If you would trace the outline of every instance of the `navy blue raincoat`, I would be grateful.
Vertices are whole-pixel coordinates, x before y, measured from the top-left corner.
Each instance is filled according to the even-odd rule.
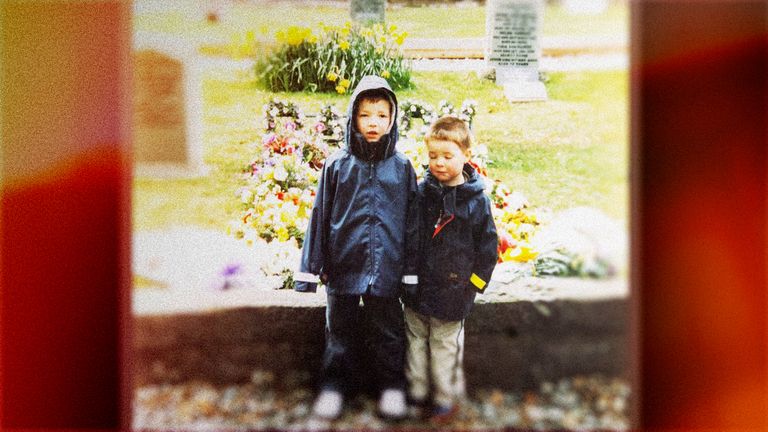
[[[406,305],[422,314],[449,321],[465,320],[471,309],[477,292],[482,293],[487,285],[497,261],[497,234],[491,211],[490,199],[484,192],[484,181],[469,164],[465,164],[463,171],[466,181],[455,187],[444,187],[427,169],[424,180],[418,186],[421,211],[421,263],[418,277],[419,283],[416,289],[408,287],[404,300]]]
[[[418,243],[418,209],[416,176],[410,161],[395,148],[398,136],[397,123],[397,100],[385,79],[369,76],[360,81],[350,99],[345,140],[346,146],[328,157],[324,164],[319,182],[314,206],[304,241],[300,270],[294,275],[296,291],[315,291],[318,279],[326,282],[328,294],[353,295],[366,294],[383,297],[397,297],[402,294],[401,283],[417,283]],[[392,123],[391,129],[376,142],[368,143],[356,128],[354,114],[360,93],[376,89],[383,90],[390,100]]]

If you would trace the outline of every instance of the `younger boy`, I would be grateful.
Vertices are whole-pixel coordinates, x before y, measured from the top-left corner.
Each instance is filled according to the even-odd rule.
[[[381,393],[378,407],[380,415],[394,420],[406,415],[404,366],[405,354],[404,318],[400,301],[401,283],[417,284],[416,263],[418,243],[418,213],[416,195],[416,175],[408,159],[395,149],[397,138],[397,101],[387,82],[380,77],[366,76],[357,85],[350,100],[345,147],[328,157],[324,164],[317,191],[316,199],[305,238],[300,269],[295,275],[297,291],[314,292],[319,280],[326,284],[327,299],[326,320],[326,344],[323,362],[320,393],[313,407],[314,415],[327,419],[335,419],[341,414],[344,398],[350,389],[356,370],[371,370]],[[372,363],[362,368],[354,351],[356,334],[362,334],[366,346],[372,353]]]
[[[406,287],[405,306],[406,331],[408,342],[406,368],[410,398],[416,406],[426,405],[431,383],[434,389],[432,415],[436,421],[448,420],[456,411],[458,398],[464,395],[463,355],[464,321],[471,309],[477,292],[483,293],[497,261],[497,236],[489,199],[485,193],[483,180],[468,163],[471,138],[466,124],[454,116],[444,116],[432,124],[425,140],[429,155],[429,167],[418,189],[421,212],[421,260],[418,278],[418,288]]]

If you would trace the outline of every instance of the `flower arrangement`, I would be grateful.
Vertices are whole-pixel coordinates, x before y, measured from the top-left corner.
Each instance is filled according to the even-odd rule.
[[[521,192],[512,192],[501,182],[495,181],[488,192],[492,205],[492,210],[499,237],[499,262],[514,261],[525,262],[535,258],[538,254],[531,245],[530,241],[535,233],[539,223],[536,213],[531,211],[528,201]]]
[[[319,133],[328,144],[332,146],[338,146],[343,139],[343,135],[342,116],[333,104],[329,104],[321,107],[317,117],[317,121],[314,127],[315,131]]]
[[[414,129],[414,119],[420,119],[422,122],[422,127],[417,131],[421,138],[426,134],[428,125],[438,118],[433,107],[430,105],[421,101],[413,99],[408,99],[400,103],[399,116],[398,122],[401,133],[407,133]]]
[[[296,105],[277,100],[272,100],[263,107],[265,132],[258,148],[254,149],[258,156],[244,170],[246,185],[235,191],[243,206],[243,212],[240,218],[231,224],[229,230],[236,238],[242,238],[251,245],[258,237],[270,242],[274,240],[283,242],[294,239],[300,248],[314,201],[314,186],[317,182],[319,173],[325,159],[338,143],[340,117],[333,107],[323,107],[317,121],[310,126]]]
[[[304,119],[304,115],[297,105],[291,102],[288,102],[278,98],[272,98],[263,106],[262,110],[264,127],[268,133],[278,128],[277,120],[281,118],[286,119],[294,124],[296,129],[300,129],[303,125]]]
[[[301,247],[314,203],[315,189],[324,160],[342,141],[341,116],[332,105],[323,106],[313,122],[308,121],[296,105],[273,99],[264,108],[264,135],[256,150],[258,156],[248,166],[244,174],[246,184],[236,192],[243,206],[243,212],[239,220],[232,222],[230,233],[252,245],[258,239]],[[541,225],[537,211],[533,210],[523,194],[510,189],[500,181],[490,179],[486,168],[490,163],[487,146],[481,144],[474,144],[470,163],[485,180],[487,193],[492,203],[492,212],[499,236],[499,262],[514,261],[532,266],[533,274],[571,275],[575,272],[598,274],[602,269],[579,264],[577,256],[561,250],[557,256],[537,251],[532,241]],[[464,101],[459,111],[447,101],[441,101],[436,112],[428,105],[418,101],[406,100],[400,105],[401,125],[398,149],[409,158],[420,179],[423,175],[429,161],[423,138],[425,130],[413,128],[413,119],[422,119],[426,124],[438,115],[451,114],[458,116],[471,123],[477,110],[475,101]],[[284,265],[270,274],[275,277],[280,276],[284,287],[289,287],[293,269]]]
[[[341,26],[328,26],[320,24],[316,32],[306,27],[291,26],[276,33],[277,48],[258,62],[255,68],[258,77],[267,88],[273,91],[295,91],[347,93],[364,75],[377,75],[385,78],[395,90],[411,87],[411,66],[409,61],[403,57],[400,47],[407,36],[407,32],[399,32],[394,24],[386,27],[381,24],[375,24],[369,27],[362,27],[348,22]]]

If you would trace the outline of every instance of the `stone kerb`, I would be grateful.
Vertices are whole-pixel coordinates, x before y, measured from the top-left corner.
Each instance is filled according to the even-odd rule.
[[[325,295],[321,288],[317,293],[299,293],[287,290],[259,291],[240,289],[194,296],[164,293],[160,290],[135,290],[134,299],[134,356],[133,361],[135,385],[200,380],[215,383],[248,382],[255,371],[272,371],[276,377],[305,376],[312,383],[317,377],[323,352]],[[601,373],[611,376],[624,376],[628,365],[627,352],[628,287],[624,279],[593,280],[570,278],[545,278],[525,277],[514,281],[492,280],[487,293],[479,297],[466,325],[466,345],[465,366],[469,388],[498,388],[504,390],[530,389],[543,381],[581,374]]]
[[[187,40],[139,33],[133,37],[133,151],[135,171],[140,176],[171,177],[192,177],[205,175],[208,170],[203,161],[202,72],[195,45]]]

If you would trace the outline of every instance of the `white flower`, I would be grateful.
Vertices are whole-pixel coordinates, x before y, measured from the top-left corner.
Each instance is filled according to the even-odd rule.
[[[285,181],[288,177],[288,173],[284,166],[282,164],[277,166],[276,165],[273,175],[275,180],[280,181]]]
[[[246,203],[248,203],[252,201],[253,197],[253,193],[251,190],[247,189],[243,189],[240,196],[241,200],[241,202]]]

